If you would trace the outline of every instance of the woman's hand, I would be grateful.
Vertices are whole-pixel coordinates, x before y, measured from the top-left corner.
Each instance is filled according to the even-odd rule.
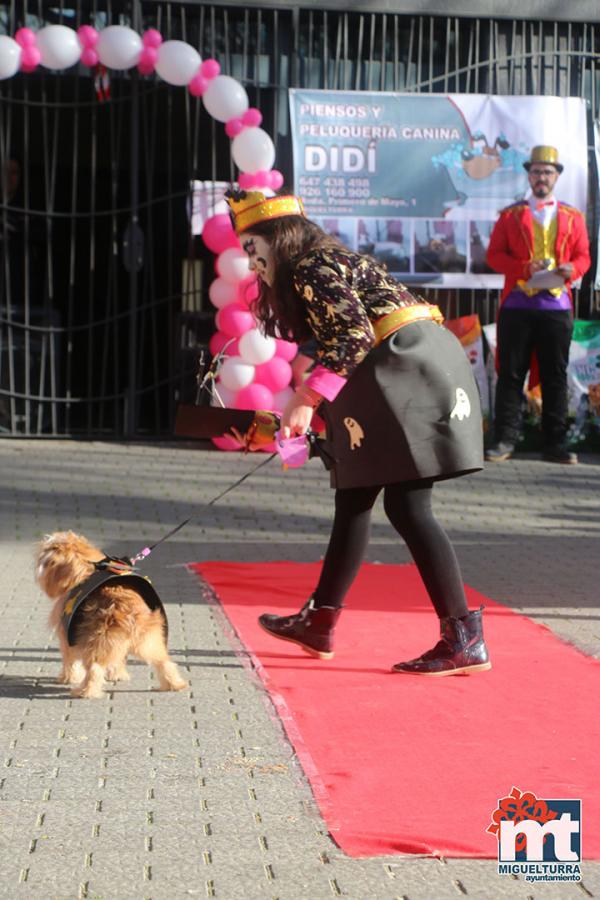
[[[280,425],[280,433],[283,438],[287,439],[293,436],[305,434],[308,430],[315,410],[322,400],[321,395],[306,386],[302,386],[295,392],[282,413]]]
[[[544,261],[540,259],[534,259],[529,262],[528,267],[528,276],[530,277],[534,274],[545,269],[546,265]]]
[[[567,262],[558,266],[556,270],[566,281],[572,279],[573,275],[574,268],[572,263]]]

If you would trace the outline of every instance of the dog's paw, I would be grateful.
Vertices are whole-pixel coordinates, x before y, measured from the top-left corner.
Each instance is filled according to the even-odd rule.
[[[166,682],[160,683],[159,691],[179,691],[183,690],[189,686],[187,681],[180,678],[174,678]]]
[[[131,680],[131,676],[125,667],[121,667],[117,668],[108,667],[106,671],[106,680],[113,682],[127,682]]]
[[[179,691],[183,690],[189,686],[187,681],[182,678],[176,665],[172,660],[168,659],[163,661],[156,668],[159,684],[158,691]]]
[[[81,683],[85,677],[85,669],[80,666],[78,667],[73,667],[68,670],[62,670],[57,679],[57,683],[68,685],[77,685]]]
[[[102,688],[87,686],[89,687],[76,687],[71,690],[71,696],[75,698],[84,699],[98,699],[104,697],[104,692]]]

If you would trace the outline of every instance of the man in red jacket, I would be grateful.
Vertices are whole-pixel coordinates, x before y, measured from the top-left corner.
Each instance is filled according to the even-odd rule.
[[[491,235],[487,256],[488,265],[505,276],[497,327],[497,360],[498,376],[494,415],[495,444],[486,451],[485,459],[499,463],[511,457],[520,434],[523,383],[535,353],[532,372],[539,372],[542,395],[543,458],[549,461],[568,464],[577,463],[577,457],[566,445],[568,403],[567,386],[567,368],[573,325],[571,283],[581,277],[590,266],[589,244],[584,217],[579,211],[555,199],[552,193],[562,169],[555,147],[535,146],[526,164],[532,197],[502,210]]]

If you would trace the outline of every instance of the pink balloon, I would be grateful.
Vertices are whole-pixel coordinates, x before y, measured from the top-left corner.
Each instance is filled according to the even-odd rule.
[[[258,298],[260,291],[258,283],[258,280],[253,274],[252,279],[247,279],[240,283],[238,290],[238,301],[248,306],[255,300]]]
[[[255,175],[252,173],[246,173],[240,172],[238,179],[239,186],[244,190],[250,189],[256,185]]]
[[[239,341],[234,339],[220,331],[217,331],[211,338],[209,342],[209,350],[212,356],[215,356],[219,353],[228,345],[226,352],[228,356],[234,356],[239,355]]]
[[[88,67],[94,67],[98,64],[99,58],[97,51],[92,47],[88,47],[90,46],[84,48],[81,54],[80,60],[82,64]]]
[[[228,137],[233,138],[240,134],[244,129],[244,124],[240,118],[233,118],[226,123],[225,127],[225,131]]]
[[[27,73],[32,72],[39,64],[41,60],[41,53],[36,46],[28,44],[22,48],[21,55],[21,62],[20,66],[21,70]]]
[[[213,59],[207,59],[202,62],[200,69],[202,76],[207,80],[211,80],[220,74],[221,67],[217,60]]]
[[[147,45],[142,49],[137,68],[141,75],[150,75],[154,71],[158,58],[158,51],[154,46]]]
[[[239,241],[232,226],[230,218],[227,213],[221,213],[211,216],[205,223],[202,232],[202,238],[207,247],[215,254],[219,254],[230,247],[239,246]]]
[[[246,111],[242,117],[242,121],[245,126],[250,127],[257,127],[261,125],[262,121],[262,113],[258,109],[251,107]]]
[[[82,25],[76,30],[81,44],[85,48],[91,48],[95,47],[99,36],[97,31],[92,26],[86,25]]]
[[[212,357],[216,356],[223,348],[227,342],[228,338],[223,332],[217,331],[212,336],[209,341],[209,350]]]
[[[218,330],[222,331],[230,337],[239,337],[254,326],[254,318],[251,312],[244,305],[237,303],[231,303],[220,309],[216,316],[215,321]]]
[[[269,410],[273,403],[273,392],[263,385],[253,382],[251,384],[239,390],[235,402],[236,409],[265,410]]]
[[[282,173],[274,169],[267,173],[267,186],[276,191],[280,189],[284,183],[284,179]]]
[[[159,48],[162,43],[163,39],[159,31],[151,28],[146,31],[143,35],[143,43],[145,47]]]
[[[298,351],[298,347],[296,343],[276,338],[276,356],[281,358],[289,362],[294,359]]]
[[[274,356],[265,363],[257,366],[255,372],[255,382],[263,385],[275,394],[281,391],[290,384],[292,376],[292,370],[289,362],[278,356]]]
[[[195,97],[201,97],[205,92],[210,82],[200,74],[196,74],[190,81],[188,85],[188,89],[191,95]]]
[[[240,450],[242,445],[236,440],[226,436],[221,437],[215,437],[211,439],[213,444],[220,450],[228,452]]]
[[[35,47],[36,41],[35,31],[27,27],[24,27],[17,30],[14,36],[15,41],[23,48],[30,47]]]

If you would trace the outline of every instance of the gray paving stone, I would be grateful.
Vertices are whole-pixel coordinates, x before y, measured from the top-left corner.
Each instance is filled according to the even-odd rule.
[[[318,462],[284,475],[274,461],[214,505],[207,503],[260,460],[215,452],[200,444],[108,444],[93,442],[4,440],[0,442],[0,621],[0,897],[10,900],[177,900],[189,897],[255,900],[329,900],[338,896],[359,900],[443,900],[460,897],[580,900],[600,895],[600,863],[584,862],[582,885],[538,884],[498,876],[493,860],[448,860],[395,856],[347,859],[326,831],[303,773],[261,685],[222,614],[200,590],[184,563],[212,559],[317,561],[325,552],[333,498]],[[457,548],[467,584],[541,622],[586,653],[600,658],[597,563],[600,523],[600,457],[584,456],[579,467],[560,468],[526,455],[469,478],[440,484],[436,489],[436,507]],[[110,553],[135,553],[192,514],[197,518],[152,554],[146,569],[168,607],[171,651],[190,687],[177,695],[158,694],[153,673],[142,664],[130,664],[131,682],[111,687],[100,701],[76,701],[55,680],[61,658],[46,625],[50,605],[33,583],[32,547],[45,532],[69,528],[84,532]],[[377,507],[367,560],[388,563],[410,561]]]

